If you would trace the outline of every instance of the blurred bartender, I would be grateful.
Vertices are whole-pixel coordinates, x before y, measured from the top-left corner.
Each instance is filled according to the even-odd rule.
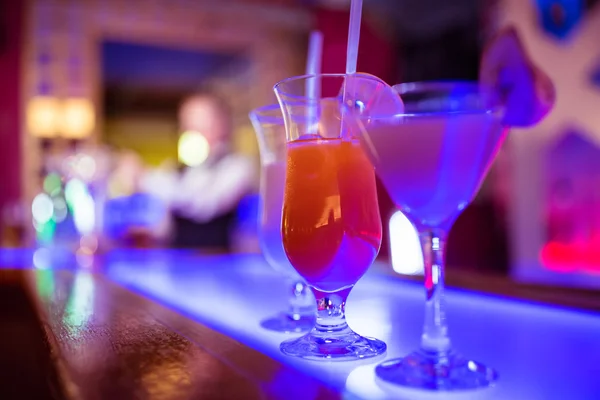
[[[180,166],[176,169],[165,166],[149,174],[142,184],[143,189],[162,199],[171,211],[171,218],[168,231],[169,240],[172,246],[182,248],[205,248],[217,250],[230,250],[231,231],[236,221],[236,209],[241,199],[253,189],[256,171],[252,160],[242,155],[234,153],[231,148],[232,126],[230,110],[224,102],[213,96],[196,93],[183,101],[179,109],[180,138],[178,148]]]

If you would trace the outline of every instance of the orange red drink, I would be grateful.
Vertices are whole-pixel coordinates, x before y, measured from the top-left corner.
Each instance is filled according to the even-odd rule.
[[[334,292],[354,285],[367,270],[376,257],[381,243],[382,229],[377,200],[375,174],[372,166],[357,141],[338,139],[310,139],[288,143],[287,156],[287,168],[282,219],[282,237],[285,250],[291,263],[310,285],[323,292]]]

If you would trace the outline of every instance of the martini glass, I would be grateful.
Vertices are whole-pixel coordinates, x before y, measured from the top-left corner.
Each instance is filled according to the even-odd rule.
[[[293,77],[280,82],[274,88],[284,117],[286,132],[287,162],[282,217],[282,236],[284,249],[291,265],[304,277],[315,296],[317,303],[316,324],[307,335],[283,342],[279,348],[286,355],[315,360],[347,361],[372,357],[385,353],[385,342],[356,334],[348,325],[345,318],[345,304],[350,291],[371,265],[379,250],[382,230],[377,199],[374,169],[360,145],[354,120],[345,114],[346,85],[350,80],[354,83],[353,92],[359,95],[355,100],[361,104],[372,104],[370,95],[377,92],[376,88],[386,84],[375,77],[369,76],[324,74]]]
[[[255,109],[249,115],[255,131],[259,146],[261,165],[260,196],[261,201],[259,231],[259,239],[262,252],[268,264],[282,275],[286,277],[289,285],[289,304],[288,311],[260,322],[263,328],[279,332],[302,332],[309,331],[314,325],[314,299],[308,287],[303,279],[289,263],[283,247],[281,233],[281,217],[283,202],[286,162],[286,147],[285,128],[280,106],[276,104]]]
[[[376,375],[384,381],[405,386],[435,390],[452,390],[469,389],[490,386],[497,377],[492,369],[462,356],[452,349],[446,322],[444,294],[444,253],[447,235],[457,217],[476,195],[489,168],[506,136],[507,130],[502,123],[503,110],[487,106],[490,96],[475,83],[459,82],[441,82],[437,83],[408,83],[395,86],[396,95],[400,95],[404,103],[404,112],[389,114],[362,113],[360,118],[365,148],[379,176],[396,205],[412,222],[418,230],[424,256],[426,297],[424,326],[420,349],[403,358],[386,361],[376,368]]]

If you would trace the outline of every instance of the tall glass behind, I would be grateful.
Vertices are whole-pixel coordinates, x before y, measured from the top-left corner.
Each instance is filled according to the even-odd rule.
[[[304,280],[289,263],[282,244],[281,227],[283,200],[286,166],[286,155],[285,128],[282,114],[279,105],[275,104],[256,109],[251,112],[250,116],[259,144],[261,165],[259,235],[261,249],[264,256],[269,265],[286,277],[288,283],[289,303],[287,311],[262,321],[261,326],[267,329],[280,332],[302,332],[310,330],[314,325],[314,299]]]

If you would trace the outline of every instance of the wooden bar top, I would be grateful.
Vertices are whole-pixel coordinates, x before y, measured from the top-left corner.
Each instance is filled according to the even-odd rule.
[[[230,338],[111,282],[103,276],[88,271],[18,270],[2,270],[0,274],[0,313],[3,340],[0,349],[0,396],[3,400],[16,399],[233,399],[295,398],[280,384],[282,376],[309,386],[318,399],[340,398],[339,394],[326,386]]]

